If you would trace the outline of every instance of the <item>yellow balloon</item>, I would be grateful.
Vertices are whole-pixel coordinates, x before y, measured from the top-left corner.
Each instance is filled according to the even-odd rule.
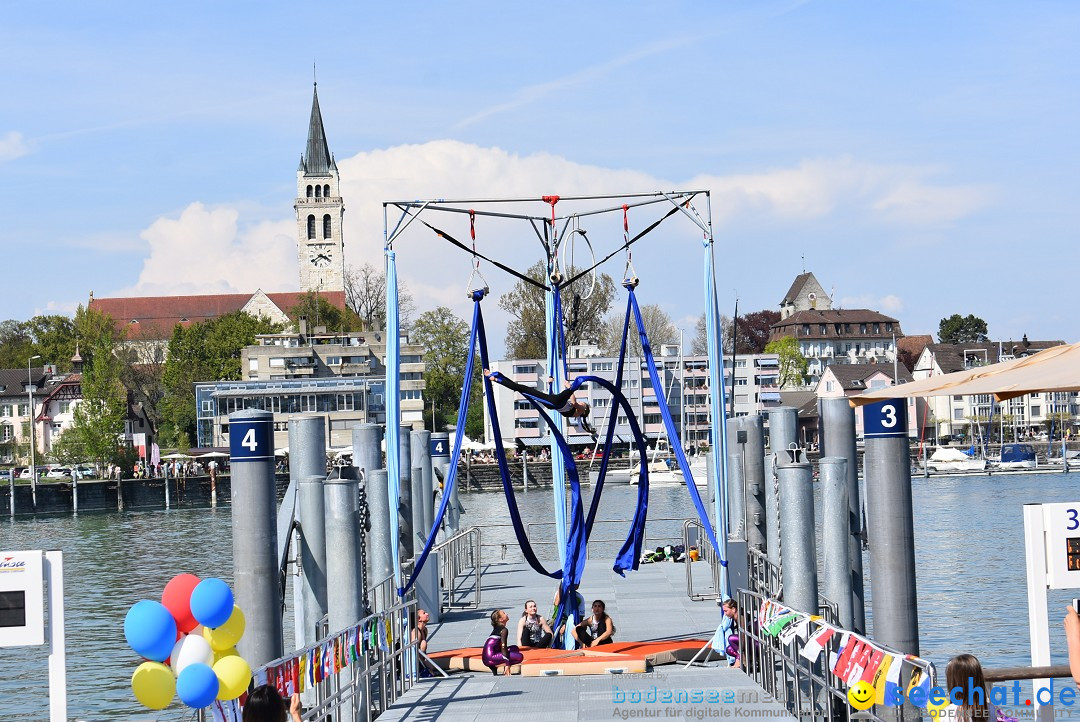
[[[162,710],[170,704],[175,694],[175,678],[170,668],[163,663],[147,661],[137,667],[132,677],[132,688],[135,698],[145,707],[155,710]]]
[[[217,699],[223,701],[235,699],[241,695],[247,688],[251,679],[251,669],[248,663],[241,656],[227,656],[216,662],[212,668],[219,680],[219,691]]]
[[[227,621],[220,626],[213,629],[203,628],[203,636],[210,644],[213,650],[222,651],[234,647],[243,635],[246,624],[245,618],[239,607],[234,605],[232,613]]]
[[[233,647],[226,650],[220,651],[215,651],[213,661],[215,664],[222,659],[226,657],[233,656],[238,656],[238,653],[235,647]]]

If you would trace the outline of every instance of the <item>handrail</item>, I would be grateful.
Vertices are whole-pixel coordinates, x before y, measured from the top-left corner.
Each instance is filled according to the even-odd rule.
[[[698,549],[699,561],[707,563],[710,568],[713,583],[711,592],[695,593],[693,579],[693,565],[687,555],[685,562],[687,596],[693,601],[718,600],[723,598],[723,591],[721,581],[721,563],[710,543],[701,544],[700,540],[705,536],[705,528],[698,519],[685,519],[683,526],[683,543],[687,553],[692,545]],[[693,545],[691,538],[691,529],[696,531]]]
[[[478,609],[481,600],[482,580],[482,533],[480,527],[474,526],[463,530],[432,548],[438,560],[442,589],[444,593],[441,598],[441,609],[445,611],[453,609]],[[473,578],[474,590],[474,597],[470,602],[467,597],[468,593],[465,589],[457,590],[457,578],[470,569]]]

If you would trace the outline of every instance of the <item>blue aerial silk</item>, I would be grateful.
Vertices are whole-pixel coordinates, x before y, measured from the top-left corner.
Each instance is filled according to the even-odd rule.
[[[722,564],[720,571],[720,593],[723,598],[731,598],[726,566],[727,552],[726,548],[727,534],[727,441],[726,406],[725,389],[722,378],[723,361],[720,353],[722,347],[715,289],[715,271],[712,238],[707,236],[703,241],[705,249],[704,280],[706,307],[706,326],[709,378],[710,387],[715,391],[711,395],[710,407],[714,438],[710,439],[714,476],[708,482],[714,485],[714,506],[715,528],[719,533],[722,550],[718,546],[715,536],[712,540]],[[706,528],[710,529],[707,519],[703,519]]]
[[[400,479],[400,460],[399,456],[400,434],[400,350],[399,317],[395,253],[387,248],[386,253],[387,330],[386,350],[386,460],[390,522],[390,541],[394,586],[400,589],[401,575],[399,531]]]
[[[559,362],[562,356],[558,342],[562,326],[561,300],[559,287],[553,283],[545,295],[546,333],[548,339],[547,362],[548,372],[552,379],[554,388],[559,388],[566,375],[564,366]],[[551,447],[551,462],[553,485],[553,504],[555,519],[555,543],[562,562],[566,563],[565,553],[568,537],[566,522],[566,489],[563,481],[566,477],[567,467],[553,436]],[[551,427],[562,435],[566,433],[565,423],[560,415],[555,420],[555,425]]]

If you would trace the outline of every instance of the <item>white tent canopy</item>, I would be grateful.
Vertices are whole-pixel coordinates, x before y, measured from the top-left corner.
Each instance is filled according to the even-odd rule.
[[[1080,391],[1080,343],[1052,347],[1030,356],[953,373],[936,376],[905,384],[872,391],[850,398],[851,404],[858,406],[886,399],[949,395],[969,395],[992,394],[998,402],[1037,392],[1057,392]]]

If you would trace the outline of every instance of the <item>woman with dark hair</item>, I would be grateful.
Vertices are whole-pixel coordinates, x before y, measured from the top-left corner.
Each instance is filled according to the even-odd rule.
[[[595,438],[597,435],[595,431],[588,423],[587,419],[591,408],[588,402],[577,400],[575,392],[569,381],[564,382],[565,389],[557,394],[547,393],[540,389],[516,383],[498,372],[494,372],[484,369],[484,375],[492,381],[524,395],[533,398],[564,416],[571,425],[578,427]],[[554,380],[549,377],[549,384]]]
[[[276,688],[270,685],[262,685],[254,689],[249,696],[243,710],[242,722],[291,722],[301,722],[300,712],[301,708],[300,696],[296,694],[292,695],[290,707],[286,713],[285,702]]]
[[[946,685],[952,701],[960,699],[962,704],[950,706],[950,711],[954,709],[956,722],[998,722],[998,710],[990,701],[990,687],[986,682],[980,662],[974,655],[962,654],[952,658],[946,668]]]
[[[584,647],[594,647],[600,645],[613,643],[613,637],[615,630],[612,620],[606,613],[606,604],[601,600],[595,600],[592,604],[592,616],[588,618],[572,629],[572,634],[575,640]]]

